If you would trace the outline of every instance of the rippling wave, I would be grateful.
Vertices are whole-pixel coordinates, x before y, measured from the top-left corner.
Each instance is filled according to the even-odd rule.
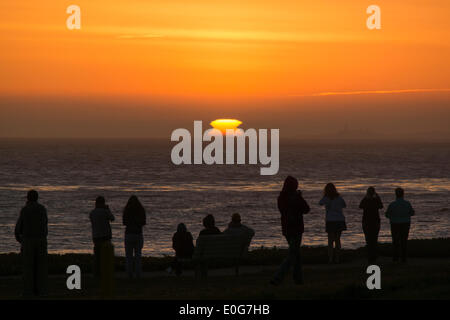
[[[298,178],[305,197],[312,207],[312,213],[305,217],[304,245],[326,245],[323,208],[317,206],[324,184],[332,180],[337,186],[349,205],[346,213],[348,228],[342,239],[344,248],[364,245],[361,227],[361,213],[357,206],[368,185],[375,186],[386,206],[392,200],[394,187],[402,186],[417,212],[411,231],[411,238],[448,237],[450,228],[449,192],[450,188],[450,144],[336,142],[332,143],[300,142],[280,145],[280,174],[273,176],[259,176],[259,165],[174,166],[170,161],[170,142],[138,140],[120,141],[104,140],[0,140],[0,252],[19,251],[13,235],[15,221],[24,202],[26,191],[32,188],[39,190],[42,203],[47,206],[49,217],[49,251],[54,252],[90,252],[92,248],[88,215],[93,206],[95,197],[100,194],[105,195],[116,217],[112,227],[117,254],[123,255],[123,227],[121,223],[121,211],[131,193],[138,195],[148,210],[148,224],[144,230],[145,242],[144,253],[153,255],[172,254],[171,237],[179,222],[185,222],[195,238],[201,228],[201,219],[208,213],[214,214],[220,229],[225,229],[232,213],[240,212],[244,222],[257,230],[252,246],[285,246],[285,241],[281,236],[276,198],[286,175],[291,174]],[[383,217],[380,241],[390,241],[389,225]]]

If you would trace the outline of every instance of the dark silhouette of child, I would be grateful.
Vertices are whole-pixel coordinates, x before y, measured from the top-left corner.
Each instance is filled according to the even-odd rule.
[[[175,251],[175,259],[173,265],[173,267],[177,276],[182,275],[182,262],[185,260],[191,260],[194,250],[193,238],[191,233],[187,231],[186,224],[180,223],[177,228],[177,232],[173,234],[172,242],[172,246]]]

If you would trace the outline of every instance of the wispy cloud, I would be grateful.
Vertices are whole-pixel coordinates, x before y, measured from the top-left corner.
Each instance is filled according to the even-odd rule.
[[[409,89],[387,90],[375,90],[353,91],[347,91],[325,92],[309,94],[300,94],[296,95],[296,93],[290,96],[296,97],[319,96],[323,96],[346,95],[355,95],[378,94],[390,94],[413,93],[425,93],[446,92],[450,92],[450,88],[430,88],[426,89]]]
[[[360,40],[364,40],[363,37],[353,34],[321,33],[301,33],[303,34],[284,32],[256,31],[228,30],[185,29],[155,29],[150,32],[139,32],[135,30],[117,35],[117,38],[122,39],[147,40],[158,38],[164,38],[167,40],[187,40],[224,41],[257,41],[262,42],[266,41],[275,42],[338,42]]]

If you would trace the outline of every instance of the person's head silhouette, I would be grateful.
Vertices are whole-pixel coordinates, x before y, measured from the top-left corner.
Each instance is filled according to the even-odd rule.
[[[396,188],[395,190],[395,193],[397,198],[403,198],[404,196],[404,189],[403,189],[399,187],[400,188]]]
[[[187,232],[187,228],[185,224],[183,223],[179,223],[177,227],[177,232],[178,232],[182,233]]]
[[[232,222],[235,223],[240,223],[241,221],[241,217],[239,213],[234,213],[232,216]]]
[[[215,220],[213,215],[209,214],[203,219],[203,224],[205,228],[211,228],[215,227]]]
[[[370,198],[375,196],[376,195],[375,188],[371,186],[371,188],[370,186],[367,190],[367,197],[369,197]]]
[[[333,199],[338,197],[339,195],[335,186],[333,183],[329,183],[325,186],[324,191],[324,195],[330,199]]]
[[[98,196],[96,199],[95,203],[95,207],[98,208],[104,208],[106,203],[105,198],[102,196]]]
[[[27,194],[27,198],[28,202],[37,202],[39,197],[38,192],[34,190],[29,190]]]
[[[283,186],[282,192],[285,193],[295,192],[297,190],[298,186],[298,180],[292,176],[288,176],[285,180]]]

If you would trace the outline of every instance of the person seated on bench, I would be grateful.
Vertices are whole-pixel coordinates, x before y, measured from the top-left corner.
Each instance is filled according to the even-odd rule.
[[[204,225],[205,229],[201,230],[199,234],[199,236],[212,235],[221,234],[221,232],[215,225],[215,220],[213,215],[209,214],[203,219],[203,227]]]
[[[232,220],[229,224],[227,229],[222,233],[225,235],[230,235],[243,236],[247,237],[249,241],[248,245],[249,245],[252,238],[255,234],[255,232],[253,229],[246,226],[241,223],[241,217],[239,213],[234,213],[232,216]]]
[[[172,266],[173,269],[175,269],[175,274],[179,277],[182,273],[182,264],[183,260],[188,260],[192,259],[192,257],[194,250],[193,238],[191,233],[187,231],[187,229],[184,223],[180,223],[177,228],[177,232],[173,236],[172,240],[173,244],[173,248],[175,251],[176,256]]]

